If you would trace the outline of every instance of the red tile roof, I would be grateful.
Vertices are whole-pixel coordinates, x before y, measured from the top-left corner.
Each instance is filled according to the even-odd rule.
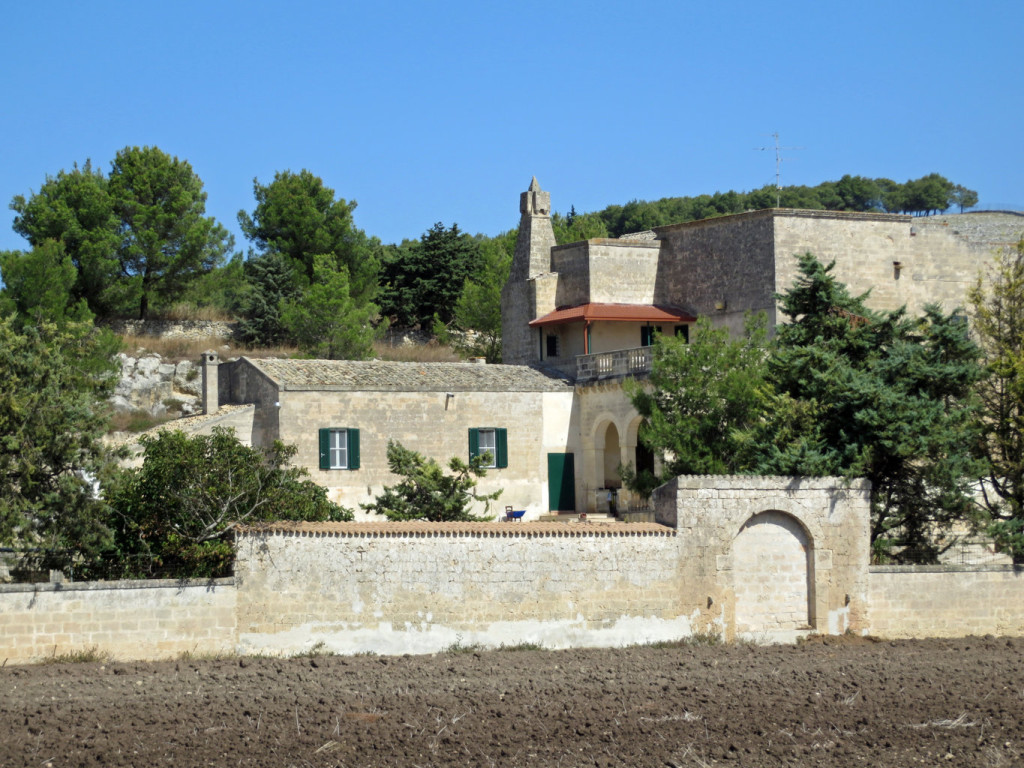
[[[588,303],[572,307],[560,308],[530,322],[530,326],[535,327],[582,321],[635,322],[656,322],[675,323],[696,321],[695,317],[675,307],[647,305],[601,303]]]

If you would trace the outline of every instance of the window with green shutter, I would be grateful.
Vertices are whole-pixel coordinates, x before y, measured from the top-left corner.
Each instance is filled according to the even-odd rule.
[[[359,468],[360,464],[359,437],[359,430],[352,428],[321,428],[319,432],[319,468],[325,470],[354,470]]]
[[[486,453],[490,455],[492,461],[484,466],[488,468],[506,468],[508,464],[507,429],[503,428],[470,428],[469,433],[469,455],[471,459]]]

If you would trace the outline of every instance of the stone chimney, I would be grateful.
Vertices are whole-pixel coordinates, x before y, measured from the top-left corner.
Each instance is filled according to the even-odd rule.
[[[216,414],[219,409],[219,389],[218,372],[219,360],[218,355],[215,351],[209,350],[203,353],[200,363],[202,371],[202,405],[204,414]]]

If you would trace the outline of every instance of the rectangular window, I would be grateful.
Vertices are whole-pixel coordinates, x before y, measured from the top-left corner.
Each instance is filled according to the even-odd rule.
[[[681,337],[685,343],[689,343],[689,325],[684,324],[675,326],[674,332],[676,337]]]
[[[331,469],[347,469],[348,465],[347,448],[347,429],[330,430],[329,465]]]
[[[319,468],[326,470],[354,470],[359,468],[359,430],[351,428],[324,428],[319,430]]]
[[[473,458],[488,453],[491,461],[483,466],[490,468],[504,468],[508,467],[507,432],[506,428],[470,428],[469,433],[469,457]]]
[[[641,346],[645,347],[653,345],[654,339],[656,334],[661,333],[661,326],[654,326],[648,325],[641,327]]]
[[[546,337],[546,358],[556,358],[559,356],[558,345],[558,336],[554,334],[548,334]]]

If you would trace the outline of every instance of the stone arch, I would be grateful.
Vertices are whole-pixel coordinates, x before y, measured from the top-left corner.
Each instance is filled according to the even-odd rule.
[[[798,518],[780,510],[767,510],[751,516],[741,526],[732,544],[733,591],[735,598],[735,627],[738,634],[777,633],[791,633],[813,627],[815,620],[815,601],[813,539],[809,531]]]
[[[640,428],[644,421],[644,417],[638,414],[628,424],[625,432],[624,451],[627,458],[637,472],[649,469],[653,474],[656,470],[654,452],[641,445],[638,434]]]

